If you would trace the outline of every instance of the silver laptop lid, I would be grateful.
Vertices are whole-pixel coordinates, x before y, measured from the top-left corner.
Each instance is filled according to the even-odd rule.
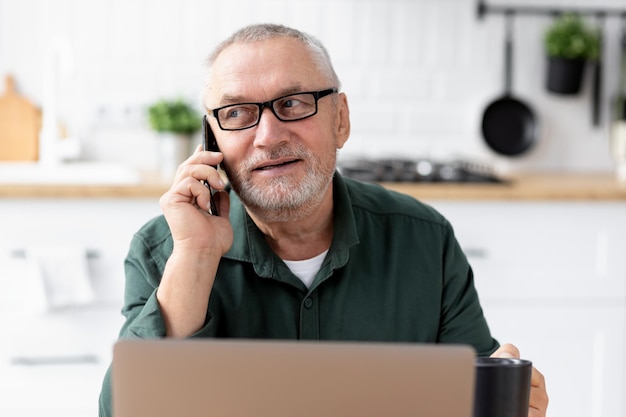
[[[280,341],[258,341],[234,339],[166,340],[125,340],[117,342],[114,348],[112,381],[114,417],[210,417],[382,417],[471,417],[474,391],[475,353],[469,346],[453,345]]]

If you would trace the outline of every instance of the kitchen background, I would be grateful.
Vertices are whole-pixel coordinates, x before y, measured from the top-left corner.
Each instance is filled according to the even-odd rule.
[[[154,133],[149,130],[145,116],[147,106],[159,98],[182,97],[199,108],[205,57],[215,44],[240,26],[253,22],[266,21],[289,24],[316,35],[327,45],[352,107],[353,135],[342,155],[440,157],[463,156],[485,161],[504,171],[611,171],[608,128],[609,104],[617,91],[620,48],[620,19],[610,15],[605,22],[605,39],[602,123],[595,127],[591,120],[591,69],[587,70],[582,92],[574,97],[550,94],[544,89],[546,64],[541,36],[552,20],[551,16],[519,15],[514,22],[513,93],[535,110],[541,128],[536,147],[516,158],[500,157],[487,148],[482,139],[480,123],[485,107],[503,92],[504,23],[502,14],[490,14],[478,20],[475,0],[288,0],[222,2],[187,0],[19,0],[0,0],[0,74],[14,74],[20,93],[42,106],[44,86],[56,72],[59,121],[65,125],[68,136],[80,139],[83,159],[121,162],[143,169],[154,169],[158,162]],[[615,8],[625,6],[625,0],[492,0],[489,5],[521,4],[528,6]]]
[[[583,181],[596,174],[610,182],[614,168],[609,149],[610,100],[617,94],[621,28],[619,16],[606,17],[601,124],[592,124],[592,73],[589,64],[581,93],[575,96],[560,96],[545,92],[545,59],[541,38],[552,17],[521,14],[514,19],[513,93],[534,108],[541,127],[537,145],[514,159],[494,154],[485,144],[479,128],[484,108],[504,92],[504,19],[500,13],[478,18],[475,0],[240,0],[235,2],[203,0],[0,0],[0,78],[12,73],[19,92],[41,108],[53,103],[70,142],[81,146],[76,158],[149,172],[159,170],[158,136],[149,129],[145,109],[157,99],[183,97],[199,109],[205,57],[218,42],[244,24],[265,21],[289,24],[316,35],[327,45],[351,105],[352,137],[340,156],[464,158],[480,161],[504,172],[572,174]],[[7,163],[0,166],[0,414],[15,417],[47,416],[80,417],[96,415],[97,396],[122,319],[123,263],[132,234],[149,218],[159,214],[157,186],[141,184],[99,187],[111,172],[96,164],[95,171],[70,171],[65,186],[46,183],[58,171],[5,170]],[[547,377],[551,400],[549,417],[626,417],[626,259],[625,194],[603,199],[587,187],[581,198],[570,181],[566,187],[573,199],[460,197],[426,200],[450,219],[474,269],[481,300],[493,332],[502,341],[514,341]],[[489,0],[492,6],[626,9],[626,0]],[[546,189],[558,192],[560,183],[548,182]],[[495,186],[505,197],[510,188]],[[45,92],[54,84],[56,94]],[[452,189],[463,194],[463,185]]]

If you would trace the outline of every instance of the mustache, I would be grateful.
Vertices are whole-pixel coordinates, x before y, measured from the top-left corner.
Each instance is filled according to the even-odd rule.
[[[299,146],[294,148],[280,147],[269,150],[256,153],[241,163],[241,168],[245,171],[251,171],[261,164],[266,162],[283,158],[296,159],[307,159],[311,158],[311,152],[304,148]]]

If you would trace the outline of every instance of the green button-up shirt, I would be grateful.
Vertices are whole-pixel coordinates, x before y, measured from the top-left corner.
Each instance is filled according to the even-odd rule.
[[[377,185],[358,182],[336,174],[334,180],[334,237],[327,255],[310,288],[306,287],[273,252],[235,194],[231,193],[231,221],[234,232],[234,244],[221,260],[210,297],[205,325],[192,337],[215,337],[417,342],[422,343],[462,343],[472,345],[479,355],[489,355],[499,344],[491,337],[474,287],[472,271],[454,236],[453,230],[448,221],[432,208],[408,196],[387,190]],[[121,338],[152,338],[165,336],[165,326],[155,294],[166,262],[172,251],[172,239],[165,219],[161,216],[150,221],[134,236],[126,262],[125,323],[120,333]],[[101,415],[110,416],[109,375],[106,376],[101,397]]]

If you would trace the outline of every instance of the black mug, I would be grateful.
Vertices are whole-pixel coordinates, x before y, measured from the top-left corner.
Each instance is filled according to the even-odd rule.
[[[528,415],[532,362],[527,360],[508,358],[499,358],[477,357],[476,362],[476,379],[473,417],[527,417]]]

